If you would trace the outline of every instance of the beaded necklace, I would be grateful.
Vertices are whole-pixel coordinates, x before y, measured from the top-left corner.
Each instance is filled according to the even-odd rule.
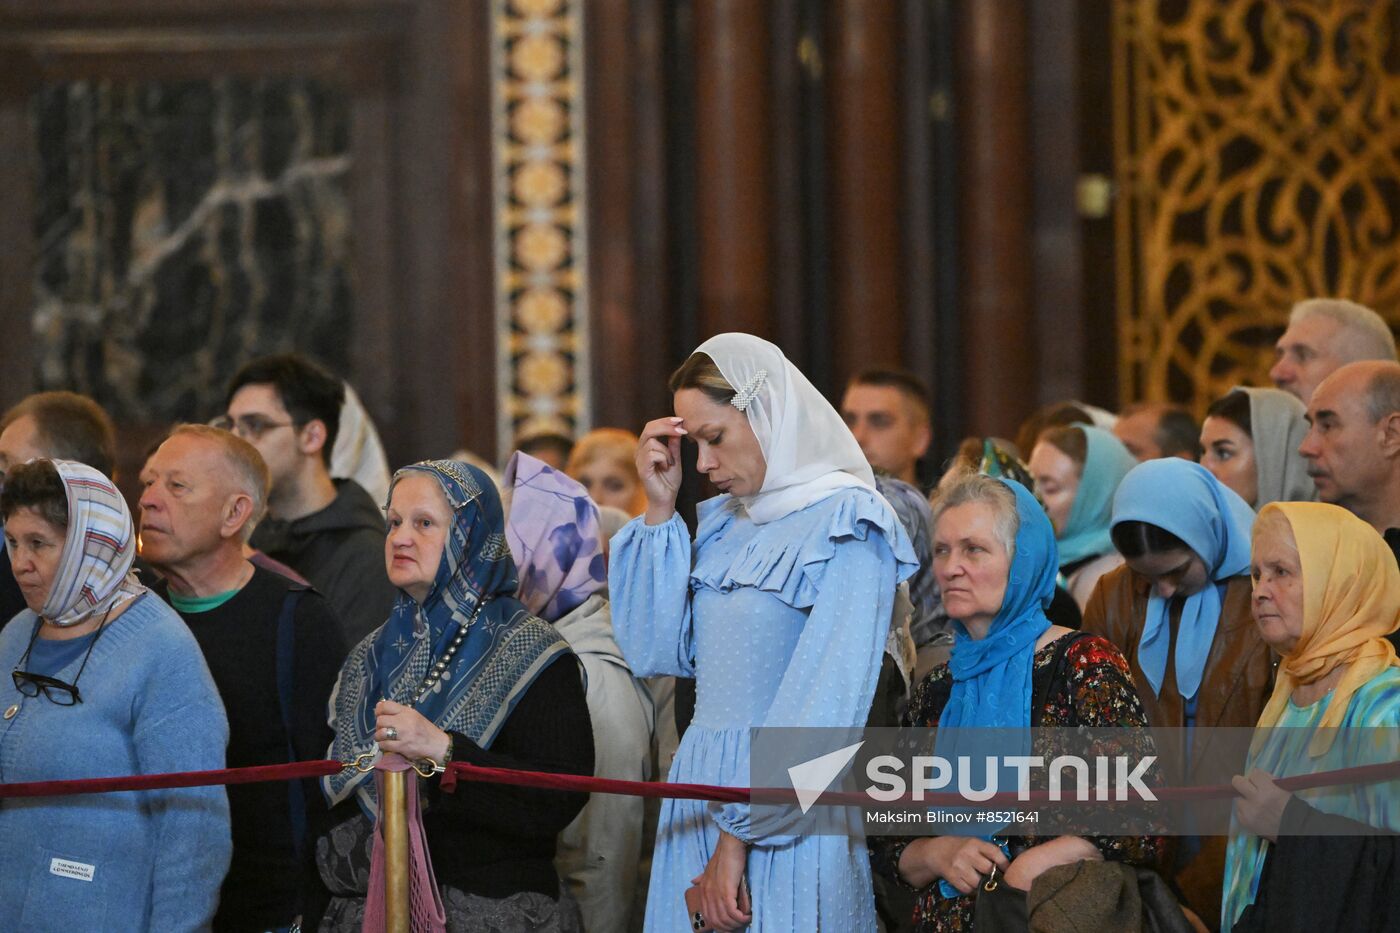
[[[428,692],[434,688],[447,669],[469,630],[475,622],[485,605],[489,601],[489,597],[481,600],[466,624],[461,626],[458,632],[437,662],[431,665],[422,683],[414,693],[410,705],[415,706]]]

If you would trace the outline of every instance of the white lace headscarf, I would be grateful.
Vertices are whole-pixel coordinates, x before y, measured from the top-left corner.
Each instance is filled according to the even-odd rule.
[[[842,417],[774,344],[748,334],[726,333],[710,338],[694,351],[709,356],[736,392],[732,405],[746,413],[766,461],[766,476],[758,494],[740,499],[756,525],[772,521],[801,510],[843,488],[858,486],[876,492],[873,471]]]

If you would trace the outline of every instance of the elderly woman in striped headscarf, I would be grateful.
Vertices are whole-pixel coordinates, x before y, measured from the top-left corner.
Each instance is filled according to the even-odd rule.
[[[222,769],[228,730],[224,709],[197,642],[177,614],[130,575],[136,536],[127,506],[112,482],[90,466],[66,461],[35,460],[8,470],[0,500],[6,546],[27,606],[0,634],[0,668],[14,672],[0,684],[0,781],[11,783]],[[191,787],[137,792],[3,800],[0,812],[0,929],[205,930],[212,920],[231,851],[227,801],[223,787]]]

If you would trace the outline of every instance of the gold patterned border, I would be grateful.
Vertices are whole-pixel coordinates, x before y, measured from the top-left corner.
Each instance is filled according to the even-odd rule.
[[[583,0],[492,0],[492,79],[494,162],[498,448],[504,460],[519,434],[553,430],[573,437],[588,429],[590,414],[584,128]]]
[[[1125,0],[1112,4],[1116,222],[1120,379],[1123,401],[1176,399],[1200,410],[1235,384],[1267,385],[1273,344],[1293,303],[1307,297],[1341,296],[1368,304],[1394,323],[1400,318],[1400,71],[1395,64],[1397,4],[1391,0],[1220,0],[1162,4],[1156,0]]]

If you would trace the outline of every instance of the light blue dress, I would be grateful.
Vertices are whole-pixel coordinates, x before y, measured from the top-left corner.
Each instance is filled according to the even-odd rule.
[[[865,724],[878,675],[897,582],[915,570],[912,548],[889,507],[870,490],[849,487],[781,519],[755,526],[735,499],[725,495],[702,503],[694,547],[680,517],[650,528],[637,518],[613,537],[610,578],[615,636],[636,675],[680,675],[698,679],[695,715],[680,744],[669,775],[669,781],[749,787],[749,729],[760,725],[846,727]],[[690,929],[683,893],[708,864],[722,829],[750,844],[746,878],[754,897],[752,931],[818,930],[874,931],[876,923],[868,855],[863,839],[831,835],[756,837],[749,830],[749,806],[666,799],[662,804],[647,904],[646,929],[667,932]]]

